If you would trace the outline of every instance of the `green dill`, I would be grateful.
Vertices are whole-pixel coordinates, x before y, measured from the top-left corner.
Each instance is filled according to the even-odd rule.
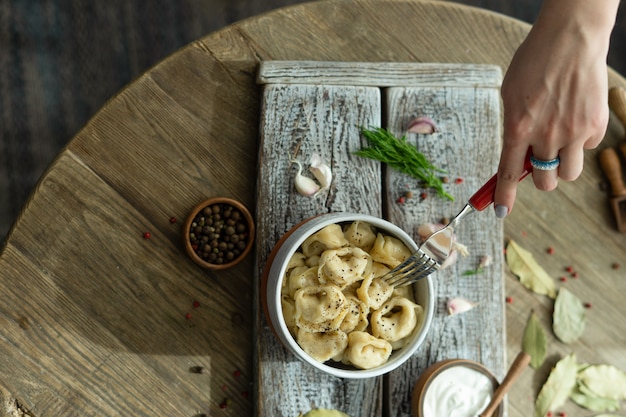
[[[462,276],[470,276],[479,274],[483,272],[484,270],[484,268],[480,267],[472,270],[467,270],[462,273]]]
[[[454,197],[445,191],[441,177],[446,171],[436,167],[421,153],[413,146],[407,143],[406,135],[399,139],[386,129],[377,127],[368,129],[361,128],[361,133],[368,142],[369,146],[354,153],[359,156],[380,161],[397,170],[421,181],[425,187],[434,189],[439,197],[448,199],[454,202]]]

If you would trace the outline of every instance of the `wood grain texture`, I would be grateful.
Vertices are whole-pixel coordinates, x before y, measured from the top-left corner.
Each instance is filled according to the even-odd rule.
[[[497,73],[485,72],[481,84],[491,88],[468,88],[446,79],[427,87],[396,87],[386,89],[387,125],[397,135],[404,135],[410,119],[426,114],[436,120],[437,130],[433,135],[407,134],[407,139],[436,166],[445,170],[450,180],[446,190],[456,198],[454,202],[438,198],[432,191],[424,190],[415,180],[392,169],[387,170],[386,181],[388,218],[412,234],[418,242],[417,226],[424,223],[440,223],[442,218],[451,218],[459,212],[473,193],[496,172],[500,146],[500,106],[498,89],[501,79]],[[407,366],[394,371],[389,377],[389,416],[410,416],[410,394],[420,374],[430,365],[438,361],[457,358],[474,360],[483,364],[500,380],[505,370],[504,265],[502,246],[503,225],[490,210],[471,214],[462,221],[455,232],[459,243],[467,245],[470,254],[465,258],[460,256],[455,264],[432,275],[437,296],[436,311],[428,341]],[[449,299],[461,297],[479,304],[475,308],[459,316],[448,316],[446,304]],[[475,269],[483,256],[491,256],[493,264],[478,275],[464,276],[465,272]],[[400,205],[395,201],[409,189],[415,197]],[[419,197],[422,192],[426,192],[426,199]],[[463,179],[459,185],[455,179]]]
[[[501,73],[500,67],[477,64],[467,64],[460,67],[455,64],[433,63],[424,63],[418,66],[413,63],[393,62],[360,62],[274,61],[262,61],[260,65],[257,81],[261,84],[311,84],[334,85],[361,85],[381,87],[419,85],[451,85],[481,88],[485,86],[492,87],[491,78],[485,75],[485,72]]]
[[[275,242],[294,225],[311,216],[328,212],[346,211],[384,216],[408,232],[418,241],[417,228],[421,223],[437,223],[443,217],[451,216],[495,170],[499,153],[500,117],[498,90],[501,80],[499,68],[476,65],[471,72],[459,64],[442,66],[415,64],[392,65],[386,63],[377,68],[371,80],[366,79],[370,63],[343,63],[339,64],[300,62],[265,63],[260,67],[258,80],[264,85],[257,201],[259,275]],[[380,390],[381,380],[342,380],[327,376],[298,361],[280,345],[262,316],[258,319],[258,415],[296,415],[313,407],[341,409],[353,416],[410,416],[410,395],[414,383],[427,366],[442,359],[461,358],[482,362],[500,378],[503,374],[505,361],[502,224],[490,213],[471,218],[459,229],[458,237],[461,242],[471,242],[471,256],[434,276],[437,311],[428,340],[409,363],[386,378],[384,389]],[[419,115],[428,115],[438,121],[435,135],[409,135],[409,142],[437,166],[464,180],[462,184],[451,183],[448,187],[458,200],[456,204],[437,198],[431,191],[423,201],[418,197],[423,190],[417,180],[388,168],[381,178],[379,163],[354,157],[351,153],[360,148],[360,133],[354,126],[386,126],[399,137],[404,135],[408,121]],[[319,198],[303,197],[296,193],[293,182],[296,167],[290,167],[290,159],[298,157],[305,164],[314,152],[330,163],[335,179],[330,191]],[[462,317],[447,318],[446,300],[461,295],[480,302],[480,307]],[[484,254],[494,258],[493,266],[476,278],[462,277],[464,271],[474,269]],[[389,86],[403,81],[416,87],[358,87],[350,84]],[[395,201],[409,189],[417,196],[400,205]],[[293,70],[293,81],[286,75],[274,78],[278,67]],[[276,396],[276,385],[283,387]],[[316,84],[328,80],[332,85]],[[384,94],[384,109],[379,95]],[[346,395],[328,395],[329,391]],[[296,84],[307,80],[313,84]],[[380,411],[381,403],[388,408]],[[412,73],[421,74],[418,80]]]
[[[379,164],[373,161],[366,161],[352,154],[362,147],[358,126],[381,125],[381,103],[380,90],[375,87],[269,84],[264,87],[260,132],[261,136],[257,192],[257,243],[258,277],[260,277],[270,252],[277,241],[296,224],[315,215],[331,212],[352,212],[381,216],[382,179]],[[280,344],[268,326],[258,298],[256,307],[257,317],[257,415],[270,417],[278,415],[295,416],[316,407],[341,409],[353,417],[382,415],[382,378],[359,380],[345,380],[327,375],[298,360]],[[315,198],[302,196],[295,191],[294,181],[296,168],[290,161],[296,157],[307,167],[312,153],[316,153],[331,167],[334,177],[331,188]]]
[[[230,271],[218,274],[201,271],[186,257],[180,245],[182,217],[203,198],[218,195],[236,197],[255,210],[262,88],[255,83],[259,63],[264,60],[460,63],[498,65],[503,71],[531,26],[514,19],[452,3],[404,0],[327,0],[281,9],[249,19],[205,36],[167,58],[111,98],[58,156],[21,212],[0,253],[0,403],[5,414],[15,414],[17,405],[35,416],[116,416],[132,408],[132,415],[254,415],[252,393],[254,344],[253,294],[258,267],[252,257]],[[531,309],[537,311],[549,337],[549,360],[537,371],[525,371],[509,396],[509,417],[530,416],[535,396],[555,360],[574,351],[586,363],[607,363],[626,369],[624,310],[626,235],[616,232],[596,157],[599,149],[586,151],[582,177],[549,193],[537,192],[529,178],[520,185],[515,208],[504,222],[504,234],[530,250],[555,279],[565,274],[565,266],[573,265],[580,275],[561,284],[593,306],[587,313],[588,326],[581,340],[567,346],[555,340],[551,332],[551,301],[526,291],[506,270],[506,294],[515,301],[506,305],[507,351],[511,359],[519,352],[522,330]],[[625,136],[624,126],[613,115],[602,147],[622,144]],[[202,360],[209,372],[199,375],[189,373],[188,364]],[[609,85],[626,86],[625,78],[609,69]],[[570,402],[561,410],[572,416],[587,413]],[[273,232],[275,237],[292,224],[285,223]],[[219,408],[225,398],[233,401],[227,409]],[[147,241],[140,236],[149,230],[154,238]],[[192,311],[194,298],[204,307]],[[181,220],[173,225],[168,222],[172,215]],[[556,249],[551,256],[546,251],[547,245]],[[191,323],[183,317],[191,311]]]

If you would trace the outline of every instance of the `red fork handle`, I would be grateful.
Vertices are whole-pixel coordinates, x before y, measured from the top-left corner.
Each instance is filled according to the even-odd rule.
[[[469,203],[476,211],[482,211],[494,202],[494,194],[497,182],[497,174],[495,174],[469,199]],[[524,164],[524,170],[520,176],[519,181],[523,180],[526,176],[532,172],[532,166],[530,162],[530,150],[526,156]]]

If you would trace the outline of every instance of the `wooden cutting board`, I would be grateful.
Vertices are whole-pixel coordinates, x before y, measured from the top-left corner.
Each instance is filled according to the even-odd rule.
[[[417,227],[423,223],[435,223],[458,212],[469,198],[496,170],[500,150],[501,124],[499,91],[501,72],[497,66],[462,64],[295,62],[271,61],[260,64],[258,81],[263,86],[257,194],[257,283],[272,248],[282,235],[302,220],[321,213],[349,211],[384,217],[402,228],[417,241]],[[447,269],[441,270],[432,276],[436,297],[435,315],[429,336],[411,360],[399,369],[383,377],[361,380],[340,379],[328,376],[302,362],[286,351],[272,333],[262,312],[258,284],[256,290],[256,415],[263,417],[295,417],[314,408],[335,408],[355,417],[386,416],[410,416],[410,393],[417,378],[431,363],[450,358],[471,359],[485,364],[500,380],[503,376],[506,361],[503,265],[503,225],[489,209],[467,218],[457,232],[458,240],[467,246],[470,254]],[[447,191],[455,197],[454,203],[437,197],[432,191],[422,189],[417,180],[374,161],[356,156],[354,152],[367,145],[359,131],[359,126],[386,127],[399,137],[405,134],[407,123],[415,117],[424,115],[434,118],[438,129],[433,135],[409,134],[406,139],[437,166],[447,171]],[[316,198],[301,196],[294,189],[296,167],[289,162],[294,156],[307,166],[312,153],[318,153],[331,168],[334,178],[329,190]],[[446,307],[447,299],[462,296],[480,304],[463,315],[449,316]],[[493,263],[480,274],[465,277],[464,272],[475,269],[484,255],[491,256]],[[414,196],[401,203],[397,199],[410,190]]]

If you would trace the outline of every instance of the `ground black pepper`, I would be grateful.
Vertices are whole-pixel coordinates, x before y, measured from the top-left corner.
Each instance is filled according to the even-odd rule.
[[[249,235],[244,216],[237,209],[226,203],[217,203],[206,207],[194,218],[190,226],[189,235],[192,247],[197,255],[207,262],[219,265],[231,262],[241,255],[247,244]]]

